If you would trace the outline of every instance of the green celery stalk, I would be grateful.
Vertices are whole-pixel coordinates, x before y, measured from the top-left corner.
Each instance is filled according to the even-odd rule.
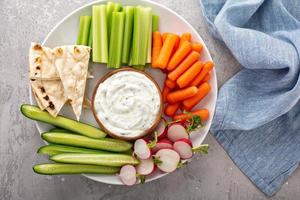
[[[108,37],[108,41],[109,41],[111,30],[111,23],[112,13],[114,10],[115,4],[112,2],[107,2],[106,6],[107,18],[107,23]]]
[[[136,6],[134,10],[134,22],[132,47],[131,54],[132,58],[131,63],[133,65],[145,65],[147,60],[148,41],[149,37],[149,31],[150,27],[149,22],[152,26],[151,20],[152,22],[152,9],[148,7]]]
[[[152,36],[152,9],[149,7],[142,7],[141,18],[142,16],[142,26],[139,26],[143,28],[141,29],[142,35],[140,40],[141,42],[141,50],[139,58],[139,65],[144,65],[147,63],[148,51],[148,44],[150,32]],[[151,52],[150,54],[150,60],[151,58]],[[151,62],[151,61],[152,60],[148,61]]]
[[[80,23],[78,35],[77,42],[78,45],[88,45],[88,41],[90,29],[91,21],[91,16],[80,16]]]
[[[107,63],[108,61],[108,45],[107,24],[106,5],[98,5],[92,7],[93,27],[93,57],[92,55],[93,59],[94,62]]]
[[[134,7],[130,6],[125,6],[123,10],[125,14],[125,18],[124,33],[123,43],[122,58],[122,63],[126,64],[129,63],[130,50],[132,37],[133,27],[133,23]]]
[[[133,65],[137,65],[139,64],[139,60],[140,44],[140,40],[141,34],[140,30],[141,22],[140,22],[142,19],[140,17],[141,8],[137,6],[137,7],[134,8],[134,15],[133,36],[132,45],[131,56],[131,60],[130,64]]]
[[[159,16],[157,15],[152,15],[152,32],[157,31],[159,31]]]
[[[110,39],[109,58],[108,67],[111,68],[118,68],[121,66],[122,56],[122,51],[123,39],[124,29],[125,13],[123,12],[113,12],[112,15],[112,20],[111,35]]]

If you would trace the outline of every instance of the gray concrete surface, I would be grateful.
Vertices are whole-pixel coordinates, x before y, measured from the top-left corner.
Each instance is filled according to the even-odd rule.
[[[32,121],[24,119],[19,112],[19,105],[29,101],[27,79],[27,60],[28,48],[31,41],[41,41],[55,24],[74,9],[88,2],[87,0],[0,0],[0,7],[0,143],[0,200],[41,200],[54,199],[58,200],[103,199],[115,200],[124,199],[146,199],[170,199],[174,200],[203,199],[211,200],[220,199],[243,199],[248,200],[267,199],[238,169],[211,135],[207,137],[205,142],[211,146],[208,156],[198,156],[194,161],[184,168],[161,179],[144,185],[138,185],[133,187],[115,186],[98,183],[78,175],[74,176],[57,176],[53,177],[36,175],[31,168],[34,164],[46,161],[45,157],[38,156],[35,152],[43,143]],[[227,49],[210,36],[201,15],[198,0],[159,0],[159,2],[176,11],[192,24],[205,40],[215,62],[220,86],[231,76],[238,71],[240,67]],[[271,199],[299,199],[300,193],[300,170],[298,169],[276,195]]]

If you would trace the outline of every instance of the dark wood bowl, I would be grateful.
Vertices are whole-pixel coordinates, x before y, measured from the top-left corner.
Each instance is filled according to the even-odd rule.
[[[139,138],[143,137],[153,132],[159,123],[160,122],[163,110],[163,104],[162,95],[159,87],[155,80],[149,75],[146,73],[142,71],[136,70],[135,69],[126,67],[127,68],[123,68],[115,70],[112,71],[103,76],[97,83],[94,89],[91,104],[91,109],[96,120],[99,126],[109,135],[114,138],[116,138],[124,140],[135,140]],[[94,102],[97,90],[100,84],[106,80],[108,78],[114,74],[115,74],[122,71],[132,71],[140,73],[144,75],[151,81],[155,84],[156,87],[159,92],[160,100],[160,108],[154,123],[150,128],[146,130],[141,134],[135,137],[133,137],[121,136],[108,130],[102,123],[99,119],[95,110],[94,106]]]

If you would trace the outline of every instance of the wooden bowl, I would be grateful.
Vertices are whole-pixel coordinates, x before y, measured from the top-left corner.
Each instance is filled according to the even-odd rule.
[[[91,104],[91,109],[98,125],[109,135],[114,138],[116,138],[124,140],[135,140],[139,138],[143,137],[153,132],[159,123],[160,122],[163,110],[163,104],[162,95],[159,87],[155,80],[149,75],[147,73],[131,68],[125,67],[127,68],[123,68],[112,71],[103,76],[97,83],[94,89]],[[100,120],[97,115],[97,112],[95,111],[94,102],[95,98],[99,85],[105,81],[106,79],[115,74],[122,71],[132,71],[137,72],[144,75],[152,82],[153,82],[159,92],[160,100],[160,108],[156,118],[155,119],[154,124],[148,129],[139,135],[134,137],[122,136],[119,134],[114,133],[110,131],[104,126]]]

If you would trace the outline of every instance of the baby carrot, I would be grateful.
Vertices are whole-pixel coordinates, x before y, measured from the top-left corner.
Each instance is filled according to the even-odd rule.
[[[170,71],[176,68],[180,63],[192,50],[192,46],[190,42],[186,41],[184,41],[179,47],[170,60],[166,69]]]
[[[201,43],[195,42],[196,43],[192,43],[192,48],[195,52],[196,51],[200,53],[202,51],[203,47],[203,45]]]
[[[206,109],[200,109],[196,110],[190,113],[193,115],[196,115],[200,117],[201,119],[201,121],[207,121],[209,118],[209,111]],[[191,115],[187,114],[177,114],[179,115],[175,115],[173,118],[174,121],[178,120],[183,121],[190,119]]]
[[[172,52],[172,55],[175,53],[179,46],[180,41],[180,37],[177,35],[176,34],[177,39],[176,37],[176,42],[174,48]],[[173,34],[171,33],[165,32],[167,33],[163,33],[162,38],[163,43],[164,43],[166,38],[168,34]]]
[[[169,103],[175,103],[189,98],[193,96],[198,92],[198,88],[194,86],[190,87],[183,89],[172,92],[171,92],[167,95],[167,99]]]
[[[181,36],[179,46],[181,46],[182,45],[184,41],[186,41],[190,42],[191,40],[191,34],[187,32],[185,34],[184,32]]]
[[[202,70],[201,71],[197,76],[191,83],[192,86],[198,86],[202,81],[207,74],[211,71],[214,66],[214,63],[211,61],[207,61],[203,66]]]
[[[172,89],[176,87],[176,83],[174,81],[167,79],[165,81],[165,85],[170,88]]]
[[[177,78],[181,75],[193,64],[199,59],[200,54],[198,52],[192,51],[179,65],[178,67],[177,67],[172,71],[168,74],[168,79],[173,80],[171,81],[176,81]]]
[[[170,93],[171,89],[172,88],[170,88],[165,85],[162,91],[162,94],[163,102],[167,102],[167,95]]]
[[[177,36],[173,34],[168,34],[166,37],[165,42],[164,42],[157,59],[156,61],[157,65],[157,67],[164,69],[167,65],[171,56],[173,50],[177,39]]]
[[[156,31],[152,33],[152,57],[151,64],[152,62],[152,67],[156,68],[157,66],[156,61],[158,57],[160,51],[162,47],[162,40],[160,32]]]
[[[178,103],[170,104],[168,104],[165,108],[164,112],[165,114],[166,115],[170,117],[174,116],[180,105],[179,101]]]
[[[198,75],[202,68],[203,64],[201,61],[198,61],[195,63],[179,77],[176,82],[179,87],[182,88],[183,88],[189,85],[190,82]]]
[[[192,97],[187,99],[182,102],[184,109],[188,111],[190,110],[202,100],[209,92],[211,88],[209,84],[206,82],[204,83],[199,86],[197,94],[196,94]]]

